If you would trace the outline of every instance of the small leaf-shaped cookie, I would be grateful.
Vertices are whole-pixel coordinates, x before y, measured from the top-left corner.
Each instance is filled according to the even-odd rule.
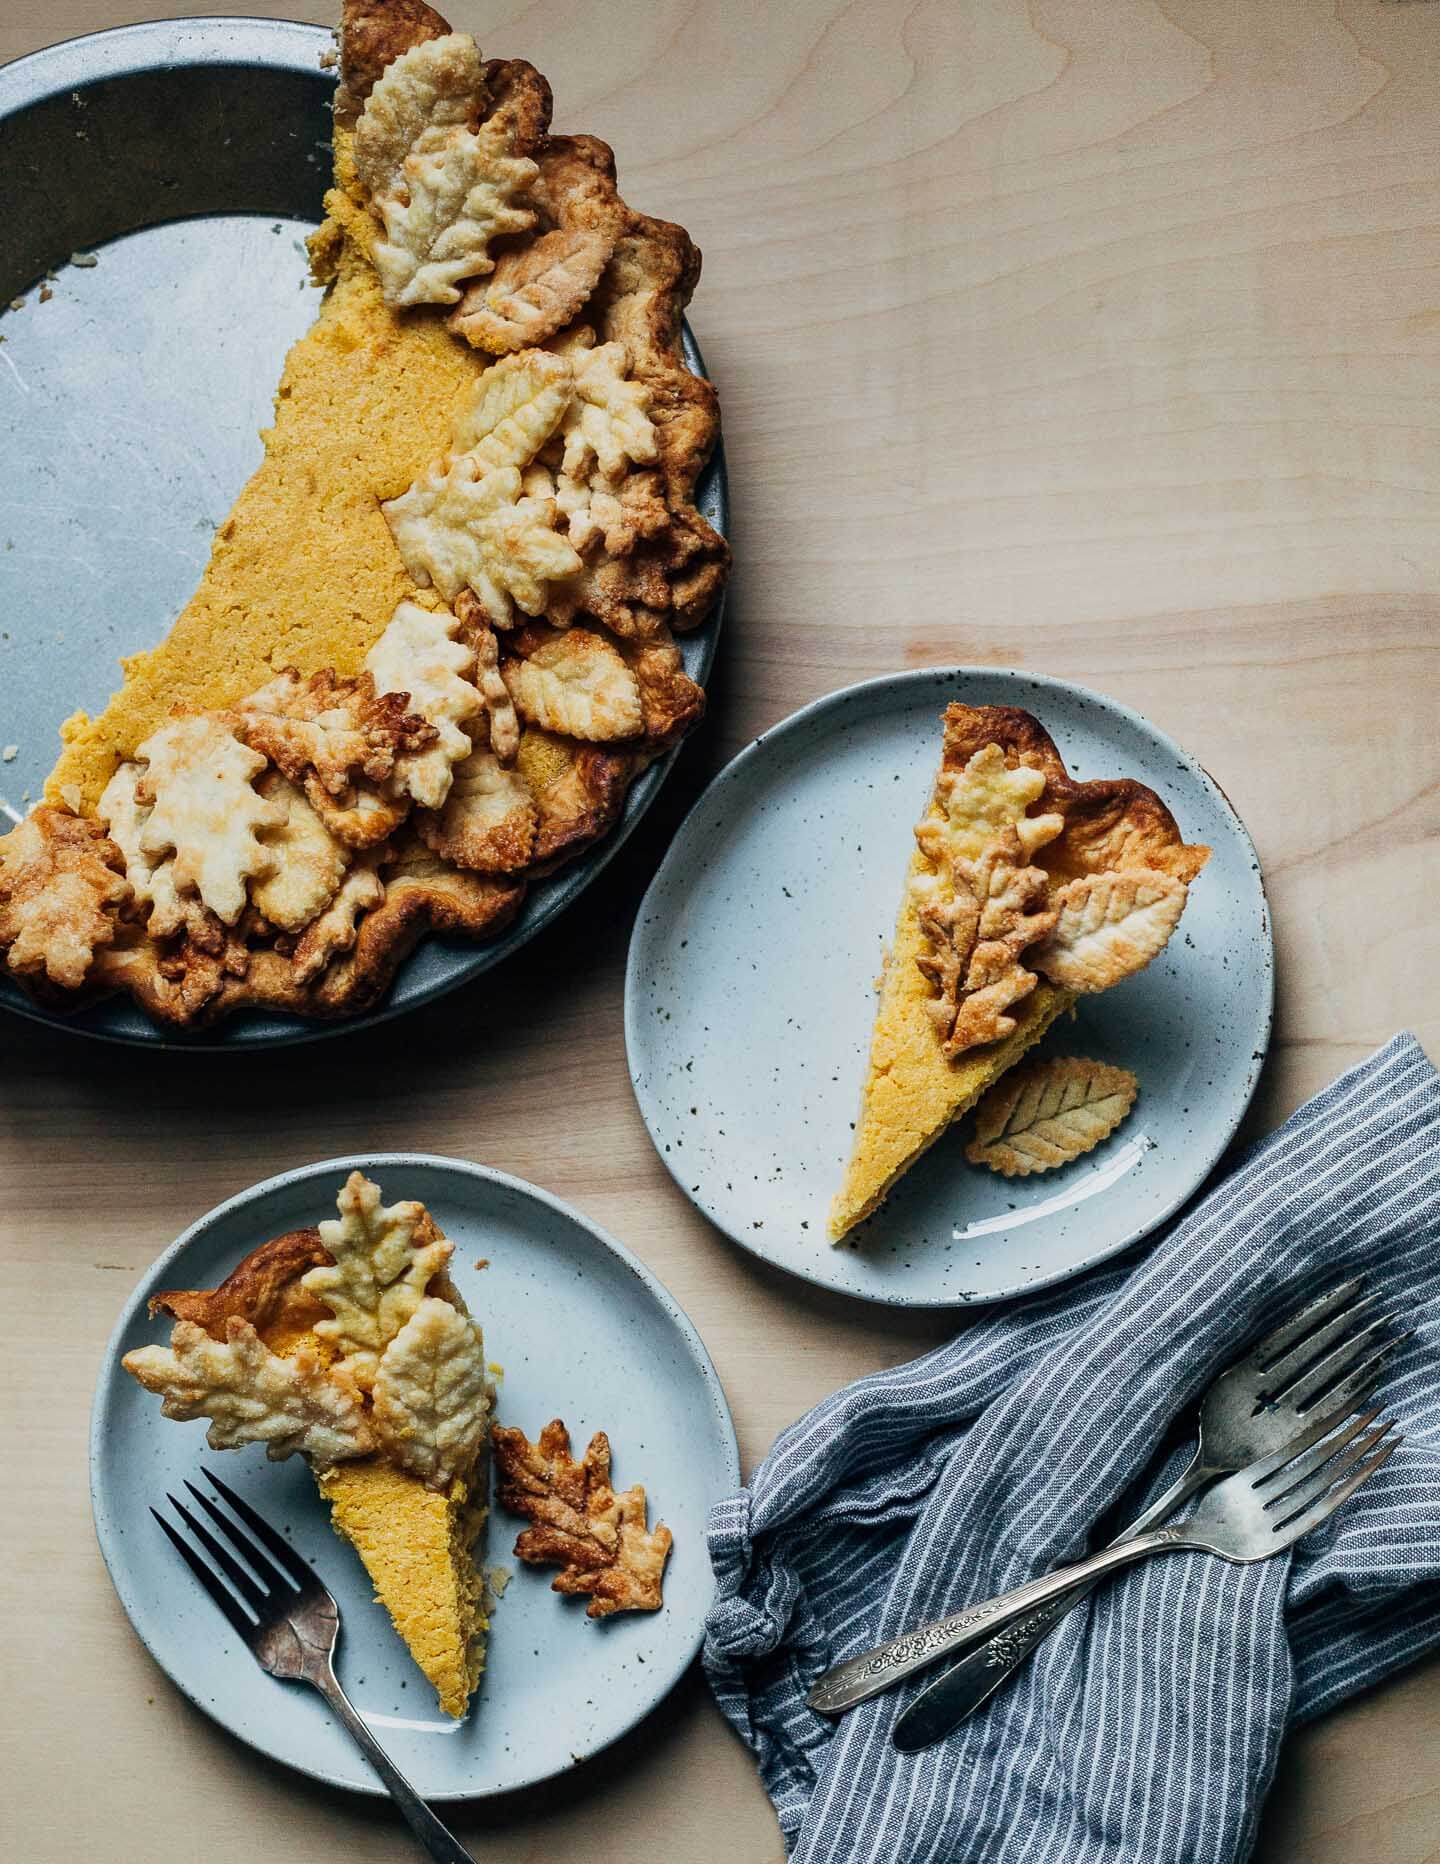
[[[985,1095],[975,1111],[976,1135],[966,1147],[966,1158],[1006,1177],[1026,1176],[1056,1168],[1084,1154],[1114,1132],[1132,1108],[1139,1088],[1135,1075],[1124,1069],[1100,1062],[1073,1058],[1054,1058],[1021,1065],[1005,1074]]]
[[[491,1401],[479,1326],[446,1301],[432,1297],[423,1300],[380,1358],[373,1386],[374,1422],[385,1452],[433,1488],[442,1488],[472,1465],[485,1435]]]
[[[1060,987],[1083,993],[1100,992],[1145,967],[1165,946],[1183,911],[1187,896],[1187,883],[1159,870],[1140,868],[1084,875],[1069,882],[1052,897],[1059,916],[1053,931],[1031,954],[1030,962]]]
[[[336,1202],[341,1218],[319,1224],[320,1240],[333,1258],[332,1264],[311,1269],[302,1279],[304,1288],[330,1309],[332,1317],[315,1323],[318,1338],[335,1346],[341,1356],[338,1362],[364,1391],[372,1387],[381,1355],[420,1306],[432,1278],[443,1268],[453,1251],[422,1205],[411,1200],[383,1207],[378,1186],[356,1171],[351,1173]]]
[[[596,287],[613,250],[614,240],[608,233],[588,228],[557,229],[499,258],[492,278],[471,287],[449,321],[449,328],[479,348],[497,355],[538,344],[571,323]]]

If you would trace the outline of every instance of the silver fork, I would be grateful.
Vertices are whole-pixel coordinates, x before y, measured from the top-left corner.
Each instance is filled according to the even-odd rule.
[[[443,1864],[473,1864],[473,1859],[439,1820],[382,1749],[338,1682],[331,1662],[341,1628],[338,1604],[315,1572],[256,1511],[207,1468],[203,1472],[249,1534],[188,1480],[184,1484],[196,1503],[245,1560],[250,1572],[174,1494],[166,1497],[206,1555],[248,1607],[247,1613],[201,1554],[152,1506],[152,1515],[260,1666],[274,1677],[308,1682],[326,1698],[383,1782],[427,1855]]]
[[[1388,1461],[1403,1440],[1389,1419],[1376,1424],[1377,1406],[1302,1451],[1306,1438],[1214,1485],[1188,1520],[1118,1542],[1082,1561],[1042,1577],[971,1610],[970,1622],[989,1631],[1000,1630],[1080,1582],[1092,1583],[1119,1568],[1167,1550],[1205,1551],[1235,1563],[1252,1563],[1280,1553],[1324,1521]],[[907,1751],[929,1743],[917,1740],[903,1744]],[[1320,1426],[1305,1434],[1313,1440]]]
[[[1202,1405],[1198,1446],[1190,1464],[1174,1484],[1119,1537],[1123,1542],[1152,1528],[1209,1482],[1289,1445],[1320,1417],[1321,1432],[1339,1422],[1375,1388],[1383,1363],[1398,1341],[1381,1338],[1389,1320],[1372,1318],[1373,1298],[1359,1299],[1360,1279],[1351,1279],[1307,1305],[1262,1340],[1245,1358],[1214,1382]],[[890,1688],[894,1683],[976,1639],[973,1628],[953,1635],[951,1617],[921,1627],[829,1670],[809,1692],[810,1707],[836,1715]],[[955,1708],[944,1702],[932,1710],[937,1723],[947,1714],[951,1726],[999,1687],[1067,1609],[1086,1595],[1080,1588],[1009,1631],[949,1673],[942,1684],[963,1669],[955,1684]]]
[[[1187,1469],[1164,1494],[1115,1538],[1125,1541],[1162,1522],[1209,1482],[1281,1449],[1302,1431],[1319,1402],[1330,1412],[1339,1404],[1360,1405],[1373,1391],[1387,1357],[1402,1340],[1380,1338],[1390,1321],[1374,1317],[1375,1298],[1359,1299],[1360,1278],[1343,1283],[1289,1317],[1213,1383],[1201,1404],[1197,1448]],[[1059,1620],[1090,1593],[1084,1586],[969,1652],[918,1696],[901,1718],[893,1738],[905,1751],[940,1740],[1002,1688]]]

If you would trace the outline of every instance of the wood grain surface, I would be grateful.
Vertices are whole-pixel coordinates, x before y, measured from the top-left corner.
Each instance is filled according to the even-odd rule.
[[[956,1324],[834,1300],[738,1254],[689,1207],[652,1153],[627,1083],[620,1014],[624,948],[639,895],[686,804],[746,739],[805,701],[867,673],[955,661],[1026,667],[1079,679],[1135,705],[1202,758],[1253,830],[1268,879],[1280,954],[1277,1039],[1252,1120],[1263,1128],[1403,1025],[1437,1053],[1435,628],[1440,614],[1440,4],[1317,0],[625,0],[518,7],[454,0],[447,10],[493,54],[532,56],[554,82],[557,124],[612,141],[631,200],[690,227],[707,258],[692,318],[723,396],[738,566],[710,716],[645,827],[582,904],[490,982],[387,1030],[270,1059],[131,1055],[6,1021],[1,1028],[5,1506],[0,1512],[6,1855],[155,1864],[409,1855],[394,1818],[257,1761],[181,1700],[130,1633],[95,1552],[86,1497],[86,1411],[107,1332],[138,1274],[186,1222],[262,1175],[350,1148],[411,1147],[478,1158],[538,1181],[625,1238],[675,1292],[710,1346],[734,1406],[748,1470],[785,1423],[845,1380],[928,1347]],[[777,1864],[783,1849],[749,1761],[693,1678],[637,1735],[560,1785],[455,1820],[481,1858]],[[1289,1743],[1266,1818],[1262,1864],[1413,1864],[1440,1857],[1440,1665],[1427,1665]],[[7,0],[0,57],[141,16],[134,0]],[[274,11],[329,21],[329,0],[282,0]]]

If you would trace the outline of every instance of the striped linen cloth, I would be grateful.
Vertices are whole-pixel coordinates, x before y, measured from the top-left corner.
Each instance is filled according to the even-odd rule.
[[[839,1391],[782,1435],[746,1489],[712,1511],[709,1542],[719,1590],[707,1624],[705,1664],[720,1707],[756,1756],[794,1859],[815,1864],[1219,1864],[1248,1855],[1283,1734],[1440,1643],[1440,1080],[1415,1040],[1403,1034],[1303,1107],[1147,1250],[1044,1296],[978,1317],[949,1345]],[[1246,1341],[1346,1275],[1361,1271],[1412,1329],[1380,1392],[1409,1439],[1382,1472],[1292,1553],[1244,1568],[1201,1553],[1164,1554],[1109,1582],[1065,1620],[1009,1685],[941,1745],[906,1757],[889,1745],[895,1718],[919,1687],[910,1682],[833,1722],[805,1707],[806,1690],[831,1663],[1083,1554],[1171,1481],[1188,1458],[1195,1402]]]

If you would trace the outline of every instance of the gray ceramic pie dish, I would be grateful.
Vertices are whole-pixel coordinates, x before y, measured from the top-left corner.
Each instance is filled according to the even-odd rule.
[[[301,240],[318,221],[329,170],[331,75],[318,62],[334,42],[326,30],[284,21],[206,19],[134,25],[66,42],[0,69],[0,169],[11,182],[0,227],[0,308],[0,357],[0,399],[8,440],[0,497],[0,791],[0,817],[18,819],[41,792],[63,719],[76,709],[98,710],[119,681],[119,657],[156,644],[191,593],[207,560],[212,532],[256,464],[283,355],[315,315]],[[673,751],[636,780],[616,829],[587,856],[535,885],[506,935],[481,947],[430,937],[407,962],[378,1010],[334,1025],[251,1011],[195,1038],[162,1029],[120,997],[70,1017],[52,1013],[0,978],[0,1006],[93,1036],[153,1046],[225,1049],[311,1040],[376,1023],[423,1004],[500,963],[567,907],[611,860],[658,793],[675,759]],[[680,644],[687,673],[703,685],[715,658],[720,609]],[[699,509],[723,533],[728,525],[724,460],[719,450],[696,490]],[[686,327],[686,360],[700,373],[704,362]]]

